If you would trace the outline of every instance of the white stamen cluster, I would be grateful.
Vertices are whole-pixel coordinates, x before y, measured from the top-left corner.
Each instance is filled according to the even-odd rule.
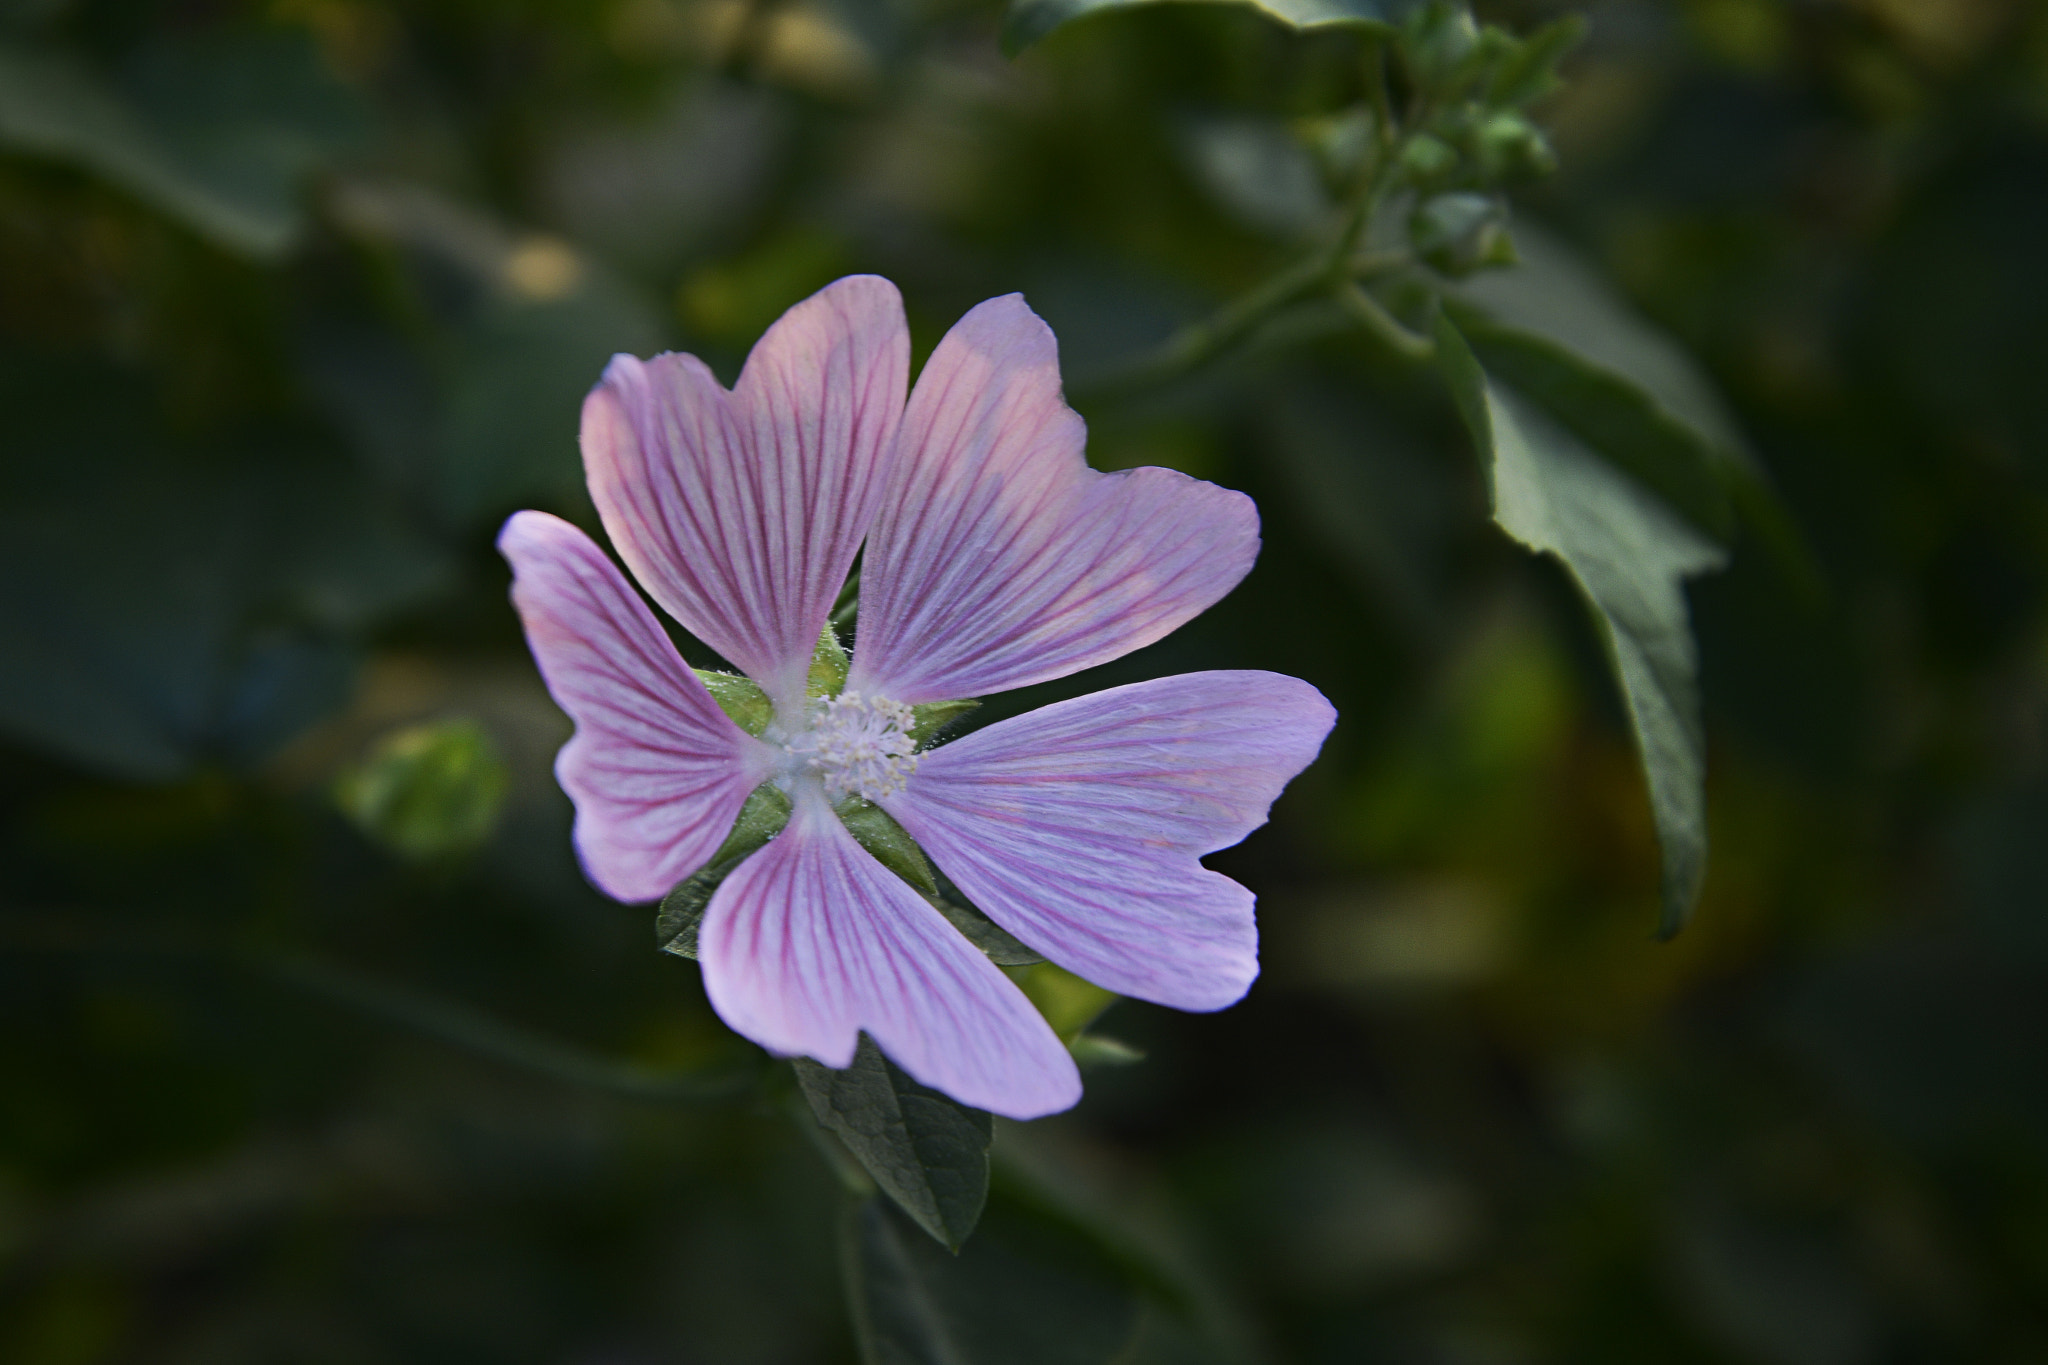
[[[828,793],[836,797],[854,795],[873,802],[903,789],[919,762],[910,733],[914,718],[911,706],[880,697],[869,698],[852,689],[812,704],[809,729],[784,743],[786,751],[802,760],[802,767],[819,774]]]

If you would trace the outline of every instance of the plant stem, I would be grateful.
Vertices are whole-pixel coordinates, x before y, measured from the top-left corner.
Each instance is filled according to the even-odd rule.
[[[1431,338],[1411,331],[1400,322],[1375,298],[1355,282],[1346,282],[1336,293],[1337,299],[1368,333],[1402,358],[1417,362],[1427,362],[1435,357],[1435,344]]]
[[[1376,78],[1368,81],[1376,116],[1382,119],[1378,130],[1379,148],[1347,207],[1334,241],[1316,249],[1227,304],[1204,321],[1180,328],[1149,356],[1081,390],[1082,398],[1120,398],[1188,376],[1238,344],[1284,308],[1315,295],[1345,295],[1357,275],[1383,273],[1408,262],[1407,252],[1359,253],[1378,207],[1395,180],[1406,139],[1390,121],[1382,61],[1377,48],[1369,70]],[[1419,342],[1390,317],[1379,310],[1396,332]]]
[[[1207,320],[1180,328],[1152,355],[1096,384],[1086,397],[1118,397],[1160,385],[1196,371],[1240,341],[1274,313],[1325,286],[1329,252],[1320,251],[1298,261],[1221,308]]]

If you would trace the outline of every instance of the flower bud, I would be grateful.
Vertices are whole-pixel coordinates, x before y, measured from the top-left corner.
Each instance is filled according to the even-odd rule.
[[[488,733],[474,720],[460,719],[416,725],[395,731],[380,739],[362,762],[344,774],[336,785],[335,798],[343,813],[372,840],[409,859],[428,860],[468,851],[484,843],[495,827],[509,783],[508,769]]]
[[[1502,111],[1486,118],[1475,131],[1474,140],[1478,162],[1490,182],[1546,175],[1556,169],[1557,159],[1545,135],[1523,115],[1512,111]]]
[[[1420,203],[1409,219],[1409,236],[1414,248],[1427,264],[1444,275],[1459,279],[1485,267],[1513,264],[1517,258],[1507,229],[1505,204],[1495,196],[1466,192],[1438,195]]]
[[[1410,138],[1402,152],[1402,165],[1417,182],[1435,180],[1444,176],[1456,167],[1459,155],[1449,144],[1431,134],[1423,133]]]

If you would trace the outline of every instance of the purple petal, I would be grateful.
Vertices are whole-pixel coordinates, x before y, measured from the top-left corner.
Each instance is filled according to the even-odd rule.
[[[876,508],[903,407],[908,365],[908,338],[899,295],[886,279],[857,275],[839,281],[789,310],[757,343],[730,394],[696,357],[669,353],[646,361],[616,356],[583,408],[582,446],[591,493],[615,547],[649,593],[683,625],[759,683],[778,702],[800,704],[808,660]]]
[[[581,530],[546,513],[523,511],[509,519],[497,543],[516,571],[512,595],[542,674],[555,701],[576,721],[576,732],[557,757],[556,775],[576,806],[575,843],[588,876],[606,893],[628,903],[658,899],[709,860],[733,824],[748,794],[768,776],[775,751],[738,728],[715,703],[623,574]]]
[[[717,890],[700,928],[699,953],[710,1002],[730,1027],[777,1053],[810,1056],[832,1067],[849,1065],[862,1029],[908,1074],[966,1104],[1022,1120],[1068,1108],[1080,1097],[1079,1075],[1067,1051],[1019,989],[906,884],[858,846],[817,790],[800,791],[790,825],[736,871]]]
[[[1199,856],[1233,844],[1260,825],[1285,783],[1313,760],[1336,715],[1326,699],[1304,681],[1266,672],[1222,671],[1182,675],[1101,691],[990,726],[926,753],[906,790],[881,802],[978,908],[1052,961],[1119,993],[1193,1011],[1222,1008],[1241,997],[1258,971],[1252,893],[1200,864]]]
[[[1247,497],[1166,469],[1147,468],[1102,475],[1085,466],[1085,425],[1061,398],[1055,338],[1017,294],[981,303],[947,333],[917,381],[899,436],[900,453],[867,546],[852,687],[907,702],[978,696],[1062,676],[1109,660],[1161,638],[1221,598],[1247,573],[1258,550],[1257,513]]]

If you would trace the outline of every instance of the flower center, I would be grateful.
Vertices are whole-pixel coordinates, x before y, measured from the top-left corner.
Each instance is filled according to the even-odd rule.
[[[880,697],[869,698],[851,690],[813,702],[807,714],[808,728],[783,742],[783,749],[796,760],[788,771],[808,771],[819,775],[827,792],[835,797],[854,796],[873,802],[903,789],[919,762],[910,732],[914,719],[911,706]]]

